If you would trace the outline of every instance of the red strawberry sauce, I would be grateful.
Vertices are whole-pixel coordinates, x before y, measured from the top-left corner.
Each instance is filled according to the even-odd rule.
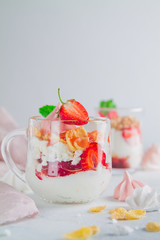
[[[56,161],[57,162],[48,162],[47,166],[42,166],[41,172],[35,171],[35,175],[41,180],[43,179],[43,176],[54,177],[62,177],[66,176],[80,172],[89,170],[93,170],[95,171],[99,163],[101,162],[103,166],[107,169],[109,168],[108,162],[107,164],[106,161],[106,154],[101,150],[100,146],[96,142],[92,142],[86,150],[82,153],[80,162],[76,165],[72,165],[72,161],[63,162],[65,161],[60,162]]]
[[[130,168],[130,166],[128,162],[128,158],[124,158],[112,157],[112,167],[115,168]]]

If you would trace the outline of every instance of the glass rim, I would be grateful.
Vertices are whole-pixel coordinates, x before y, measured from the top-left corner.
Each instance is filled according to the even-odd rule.
[[[75,123],[78,121],[76,120],[67,120],[53,119],[54,120],[44,118],[41,116],[33,116],[28,119],[30,120],[41,121],[56,122],[61,122],[67,124],[68,122],[68,124],[72,122],[72,123],[76,122]],[[106,117],[91,117],[93,116],[89,117],[89,119],[87,125],[88,123],[93,122],[105,122],[109,124],[110,124],[110,119]],[[82,125],[86,125],[87,124],[82,124]],[[78,124],[74,124],[76,125]]]
[[[144,108],[142,107],[118,107],[114,108],[104,107],[98,107],[95,109],[100,110],[115,111],[122,111],[137,112],[143,112],[144,110]]]

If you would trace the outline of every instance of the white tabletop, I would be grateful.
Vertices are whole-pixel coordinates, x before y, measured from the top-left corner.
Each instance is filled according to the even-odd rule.
[[[140,220],[124,221],[120,221],[116,224],[126,225],[130,226],[135,229],[130,235],[124,236],[110,236],[110,234],[114,225],[110,219],[110,215],[107,210],[117,207],[123,206],[127,208],[127,204],[113,199],[113,191],[115,187],[122,179],[122,175],[114,175],[108,188],[102,196],[97,200],[91,203],[83,204],[49,204],[43,201],[34,195],[29,195],[34,199],[39,210],[39,214],[37,217],[14,224],[4,226],[0,227],[0,231],[7,229],[9,229],[11,233],[11,237],[1,237],[0,239],[4,240],[8,239],[17,240],[45,240],[43,239],[52,240],[63,240],[62,234],[70,232],[76,230],[84,226],[98,225],[100,229],[100,233],[92,237],[93,240],[101,240],[110,239],[114,240],[121,239],[126,240],[130,239],[135,240],[141,239],[150,240],[148,239],[159,240],[160,238],[160,233],[151,233],[144,230],[145,226],[147,222],[154,221],[160,221],[160,212],[147,212],[146,217]],[[142,181],[148,184],[153,188],[160,192],[160,172],[137,171],[132,175],[136,179]],[[89,208],[93,206],[99,206],[107,204],[107,208],[103,212],[97,213],[90,213]]]

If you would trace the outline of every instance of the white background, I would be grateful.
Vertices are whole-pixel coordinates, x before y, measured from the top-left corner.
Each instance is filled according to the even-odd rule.
[[[94,115],[94,109],[99,103],[100,99],[105,99],[114,98],[119,106],[142,106],[145,108],[144,127],[144,143],[146,148],[154,142],[160,141],[159,133],[160,125],[160,113],[159,109],[160,95],[160,0],[135,0],[131,1],[119,0],[96,0],[45,0],[41,1],[29,0],[0,0],[0,102],[13,116],[21,126],[27,126],[27,120],[30,116],[38,114],[38,108],[46,104],[51,104],[56,105],[58,101],[57,88],[60,87],[63,100],[74,98],[84,104],[90,114]]]

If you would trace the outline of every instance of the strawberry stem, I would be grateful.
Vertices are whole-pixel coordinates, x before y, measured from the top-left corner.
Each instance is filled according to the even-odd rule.
[[[60,88],[58,88],[58,95],[59,99],[62,104],[64,104],[66,103],[62,101],[60,94]]]

